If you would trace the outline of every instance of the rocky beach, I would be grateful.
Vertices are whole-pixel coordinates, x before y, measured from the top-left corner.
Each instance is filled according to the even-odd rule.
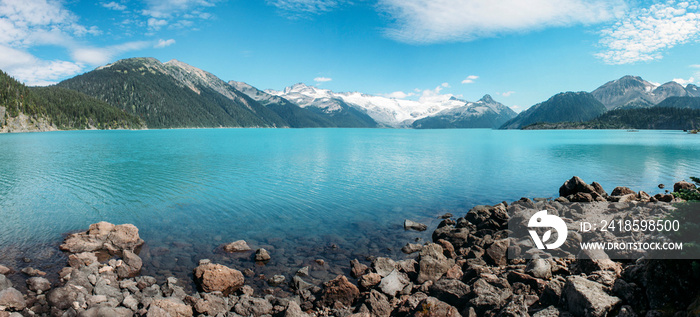
[[[657,260],[629,255],[599,256],[565,253],[552,255],[527,252],[533,245],[524,239],[515,238],[508,226],[510,221],[522,219],[525,212],[545,209],[562,217],[568,224],[586,214],[643,219],[668,217],[683,200],[669,193],[652,195],[619,186],[609,194],[597,183],[588,184],[576,176],[562,184],[557,199],[529,198],[487,206],[476,206],[464,214],[444,214],[432,226],[405,219],[404,230],[417,231],[433,230],[430,242],[419,240],[403,241],[402,256],[388,257],[367,254],[340,266],[326,258],[334,248],[332,244],[311,263],[301,261],[283,262],[287,270],[265,267],[284,255],[272,246],[259,246],[240,240],[223,243],[216,249],[223,255],[247,259],[246,264],[233,265],[222,257],[198,259],[197,263],[187,263],[187,276],[149,276],[142,274],[149,265],[148,241],[143,241],[136,226],[128,224],[94,223],[85,231],[68,234],[60,246],[67,259],[65,266],[48,273],[26,265],[20,269],[12,264],[0,263],[0,317],[17,316],[403,316],[700,316],[700,268],[696,260]],[[610,240],[616,237],[575,233],[573,240],[592,239]],[[694,184],[678,181],[672,191],[696,191]]]

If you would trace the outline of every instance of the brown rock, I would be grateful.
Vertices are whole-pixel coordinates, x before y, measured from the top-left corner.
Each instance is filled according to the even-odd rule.
[[[227,310],[227,306],[225,301],[222,297],[209,293],[205,293],[202,297],[195,302],[194,308],[198,313],[202,314],[206,314],[211,316],[215,316],[219,314],[226,314]]]
[[[349,282],[345,276],[339,275],[334,279],[325,283],[324,284],[321,300],[326,306],[332,306],[336,301],[346,306],[351,306],[356,299],[358,298],[360,293],[358,288],[353,284]]]
[[[591,193],[596,191],[594,187],[585,183],[582,179],[576,176],[574,176],[568,180],[560,187],[559,192],[560,196],[565,197],[578,193]]]
[[[151,302],[150,307],[158,307],[168,313],[172,317],[189,317],[193,315],[192,307],[183,303],[183,302],[173,298],[167,298],[165,299],[155,300]],[[149,317],[150,315],[150,308],[149,309]]]
[[[194,270],[195,281],[200,288],[205,292],[209,292],[220,291],[226,296],[238,290],[244,283],[244,279],[243,275],[240,271],[218,264],[207,263],[199,266]]]
[[[420,302],[414,310],[412,316],[421,317],[459,317],[461,316],[456,308],[452,306],[433,297],[428,297]]]
[[[271,257],[266,249],[262,248],[261,248],[257,250],[255,254],[255,261],[262,262],[268,261],[272,258]]]
[[[456,258],[455,248],[454,247],[449,241],[442,239],[435,241],[442,246],[444,255],[449,258]]]
[[[681,181],[676,183],[675,182],[673,189],[674,192],[678,192],[681,190],[692,190],[696,189],[696,186],[693,184],[686,181]]]
[[[369,267],[359,262],[359,260],[355,259],[350,262],[351,266],[351,274],[354,278],[358,278],[365,274],[369,269]]]
[[[0,266],[0,275],[6,275],[12,272],[13,271],[9,268],[5,266],[1,265]]]
[[[20,292],[13,288],[9,288],[4,290],[0,291],[0,306],[5,306],[11,310],[20,311],[26,308],[26,302],[23,296]]]
[[[494,264],[499,266],[503,266],[507,265],[507,251],[509,244],[510,239],[502,239],[494,242],[486,251],[487,258],[491,260]]]
[[[446,273],[455,263],[453,259],[448,259],[443,253],[443,249],[440,245],[433,243],[425,245],[421,251],[419,259],[419,274],[417,279],[417,283],[421,284],[427,281],[436,281]]]
[[[108,251],[112,254],[121,255],[122,251],[127,250],[135,252],[143,245],[144,241],[139,237],[138,230],[133,224],[114,225],[106,222],[99,222],[101,223],[92,224],[87,232],[77,233],[69,235],[59,249],[72,253],[91,252],[103,250]]]
[[[629,188],[628,187],[618,186],[612,191],[611,196],[622,196],[630,194],[637,194]]]
[[[377,285],[381,282],[382,276],[377,273],[375,273],[371,272],[364,275],[359,278],[358,282],[361,287],[366,290],[371,288]]]
[[[41,293],[46,291],[50,289],[51,287],[51,283],[46,278],[40,277],[34,277],[27,279],[26,283],[28,288],[33,291]]]
[[[70,254],[68,258],[69,263],[70,267],[79,268],[83,266],[88,266],[93,263],[98,263],[98,259],[94,252],[80,252],[82,253]]]
[[[235,252],[239,252],[250,251],[251,249],[250,247],[245,240],[238,240],[227,244],[222,248],[227,252],[231,253]]]

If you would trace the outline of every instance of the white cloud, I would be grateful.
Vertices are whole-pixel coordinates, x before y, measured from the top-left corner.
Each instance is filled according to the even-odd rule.
[[[159,39],[157,43],[154,46],[154,48],[162,48],[175,44],[176,41],[174,39],[162,40],[164,39]]]
[[[319,83],[328,82],[332,81],[332,78],[324,77],[318,77],[314,78],[314,81]]]
[[[404,99],[410,97],[417,95],[416,94],[412,92],[406,93],[402,91],[396,91],[389,94],[384,94],[383,96],[390,98],[399,99]]]
[[[102,3],[102,6],[105,8],[113,10],[122,11],[126,10],[127,7],[125,5],[112,1],[113,2],[106,3]]]
[[[441,94],[441,90],[442,91],[444,87],[442,84],[433,89],[422,90],[418,101],[425,102],[440,102],[445,101],[449,99],[455,95],[449,94]]]
[[[690,77],[689,79],[675,78],[671,81],[674,81],[683,86],[688,86],[686,85],[690,84],[694,82],[694,77]]]
[[[663,58],[664,51],[673,47],[700,38],[700,9],[698,1],[687,1],[679,2],[672,0],[667,2],[654,4],[647,8],[643,8],[631,11],[627,16],[610,27],[602,30],[600,44],[604,50],[595,55],[608,64],[628,64],[638,62],[657,60]]]
[[[75,75],[82,71],[83,65],[79,63],[58,60],[50,61],[41,60],[27,52],[2,45],[0,45],[0,68],[27,85],[41,85],[43,86],[53,84],[58,80],[67,76]]]
[[[464,84],[470,84],[475,82],[475,80],[479,78],[479,76],[473,75],[469,75],[468,77],[464,79],[461,83]]]
[[[450,87],[449,83],[445,82],[440,85],[445,88],[450,88]]]
[[[333,10],[341,4],[344,0],[266,0],[267,4],[275,6],[286,15],[293,18],[301,17],[305,14],[319,14]]]
[[[154,30],[159,30],[164,26],[168,24],[168,21],[164,20],[166,19],[149,18],[147,21],[147,22],[149,29]]]
[[[152,45],[152,42],[142,41],[134,41],[102,48],[88,47],[81,47],[73,49],[70,56],[77,62],[95,66],[98,65],[104,65],[111,61],[117,56],[126,52],[144,49]]]
[[[54,0],[24,0],[20,1],[10,0],[0,0],[0,43],[14,47],[26,47],[34,45],[42,45],[46,44],[53,45],[58,41],[64,41],[72,36],[82,36],[88,34],[95,34],[100,31],[95,27],[86,27],[77,23],[78,17],[62,6],[61,2]]]
[[[521,106],[517,105],[514,105],[510,107],[511,109],[517,113],[519,113],[523,111],[524,110]]]
[[[552,27],[582,24],[592,24],[610,20],[620,15],[626,7],[623,0],[511,0],[490,1],[486,0],[379,0],[378,8],[396,22],[386,30],[386,36],[402,42],[421,44],[457,41],[470,41],[475,39],[517,32],[524,32]]]
[[[500,93],[500,95],[504,97],[508,97],[515,93],[514,91],[508,91],[506,92]]]

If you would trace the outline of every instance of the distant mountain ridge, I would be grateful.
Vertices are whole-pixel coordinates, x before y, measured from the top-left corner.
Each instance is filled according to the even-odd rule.
[[[588,121],[606,112],[606,107],[590,93],[586,92],[566,92],[555,95],[546,101],[533,106],[522,112],[516,117],[503,124],[502,129],[519,129],[526,126],[537,123],[578,122]]]
[[[689,84],[685,87],[673,81],[660,85],[649,82],[638,76],[630,76],[628,75],[616,80],[611,81],[604,84],[592,92],[593,96],[604,104],[608,110],[620,108],[650,107],[655,105],[669,97],[683,97],[687,96],[694,97],[700,97],[700,89],[693,84]]]
[[[430,129],[439,128],[492,128],[499,127],[509,120],[511,120],[518,115],[510,108],[494,100],[487,94],[475,103],[465,102],[464,106],[444,110],[434,115],[417,120],[413,124],[414,128]]]

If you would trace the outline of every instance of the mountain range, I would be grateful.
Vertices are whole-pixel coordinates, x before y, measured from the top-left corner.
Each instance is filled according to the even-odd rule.
[[[662,85],[652,83],[635,76],[627,76],[608,82],[591,92],[566,92],[558,94],[518,114],[488,95],[475,102],[466,101],[450,95],[424,96],[417,100],[400,99],[354,92],[337,92],[299,83],[281,90],[261,90],[244,82],[223,80],[208,72],[176,60],[164,63],[152,58],[129,58],[112,63],[48,87],[25,87],[18,83],[11,84],[12,91],[0,93],[0,131],[7,130],[8,123],[23,115],[31,120],[19,126],[44,126],[48,129],[119,128],[258,127],[286,127],[297,128],[320,127],[377,127],[431,129],[440,128],[493,128],[518,129],[537,124],[568,122],[588,122],[612,110],[639,109],[632,117],[637,117],[652,107],[671,107],[689,110],[700,108],[700,89],[691,83],[685,87],[673,81]],[[14,81],[5,74],[0,81]],[[648,111],[649,116],[658,115],[659,111]],[[26,99],[18,101],[17,95]]]

